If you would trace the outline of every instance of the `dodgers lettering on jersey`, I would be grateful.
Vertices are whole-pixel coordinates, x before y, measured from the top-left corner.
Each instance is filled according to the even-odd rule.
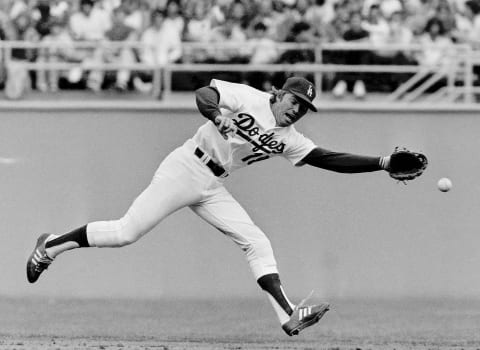
[[[232,118],[238,129],[236,134],[225,140],[219,132],[213,122],[209,121],[200,127],[192,139],[186,142],[192,142],[199,146],[212,157],[214,161],[221,165],[230,173],[238,169],[259,161],[265,160],[275,156],[282,156],[298,167],[302,164],[301,160],[316,146],[311,140],[300,133],[291,125],[287,127],[277,127],[275,119],[270,107],[270,94],[242,84],[237,84],[214,79],[210,85],[214,87],[219,91],[220,97],[219,105],[223,116]]]

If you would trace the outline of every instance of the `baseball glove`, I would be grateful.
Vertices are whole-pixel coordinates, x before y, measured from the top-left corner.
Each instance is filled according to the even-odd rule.
[[[413,152],[405,148],[396,147],[393,153],[391,154],[388,169],[389,174],[392,178],[405,183],[406,181],[414,179],[418,177],[424,172],[427,167],[428,163],[427,157],[421,153]]]

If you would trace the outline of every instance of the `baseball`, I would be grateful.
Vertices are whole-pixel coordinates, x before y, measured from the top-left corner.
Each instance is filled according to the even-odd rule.
[[[441,178],[438,182],[437,184],[438,188],[441,192],[448,192],[452,187],[452,183],[450,179],[446,178]]]

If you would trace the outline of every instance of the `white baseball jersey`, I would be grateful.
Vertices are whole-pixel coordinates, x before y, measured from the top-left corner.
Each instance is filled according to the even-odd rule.
[[[237,134],[225,140],[219,132],[213,122],[209,121],[200,127],[192,139],[186,142],[193,142],[209,155],[217,163],[223,166],[225,170],[229,173],[258,161],[281,155],[297,166],[302,165],[301,160],[316,146],[311,140],[300,133],[291,125],[287,127],[277,127],[275,118],[270,107],[270,101],[271,95],[246,85],[233,83],[214,79],[210,85],[218,90],[220,97],[219,105],[221,109],[222,115],[233,119],[238,128]]]

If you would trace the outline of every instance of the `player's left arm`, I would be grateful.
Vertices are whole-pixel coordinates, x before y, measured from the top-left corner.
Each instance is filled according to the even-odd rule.
[[[360,173],[378,171],[387,169],[389,165],[389,157],[369,156],[340,152],[331,151],[317,146],[302,159],[302,163],[304,163],[316,167],[340,173]]]

